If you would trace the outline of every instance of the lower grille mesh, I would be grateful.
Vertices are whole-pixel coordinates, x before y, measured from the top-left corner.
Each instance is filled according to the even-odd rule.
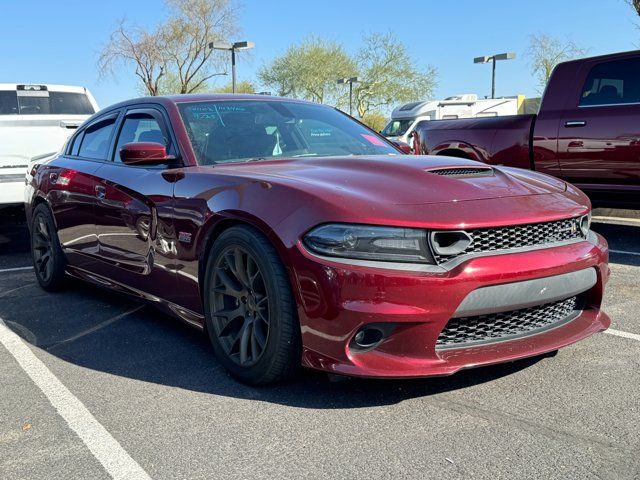
[[[578,297],[574,296],[567,299],[529,308],[475,316],[450,319],[438,338],[435,348],[463,347],[473,343],[506,340],[516,336],[527,334],[550,327],[567,319],[574,315],[578,309]]]

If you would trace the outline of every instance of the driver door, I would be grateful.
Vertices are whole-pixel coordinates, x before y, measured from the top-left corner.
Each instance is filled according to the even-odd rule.
[[[141,292],[157,295],[175,290],[175,273],[170,267],[175,257],[175,236],[173,232],[173,177],[164,175],[170,166],[127,165],[121,162],[119,152],[124,144],[138,142],[152,142],[164,144],[170,154],[176,155],[175,149],[164,113],[157,108],[135,108],[127,110],[118,125],[116,138],[111,153],[111,161],[104,164],[98,172],[101,182],[97,190],[96,209],[96,224],[100,258],[103,262],[106,276]]]

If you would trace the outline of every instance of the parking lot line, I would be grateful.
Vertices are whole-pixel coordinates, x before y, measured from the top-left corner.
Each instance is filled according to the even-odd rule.
[[[631,255],[640,256],[640,252],[633,252],[629,251],[619,250],[610,249],[609,252],[618,254],[622,254]]]
[[[27,270],[33,269],[33,266],[28,266],[24,267],[18,267],[14,268],[0,269],[0,273],[7,272],[11,272]]]
[[[66,345],[88,335],[89,335],[118,321],[128,316],[129,315],[138,311],[145,307],[145,305],[138,305],[138,306],[113,317],[73,336],[54,344],[50,346],[47,350],[50,351],[61,346]]]
[[[640,335],[632,333],[617,330],[609,328],[604,332],[612,335],[621,337],[631,339],[638,341],[640,341]]]
[[[95,418],[78,398],[74,396],[17,335],[7,327],[0,317],[0,341],[36,385],[44,394],[55,409],[84,443],[93,455],[102,465],[110,476],[116,479],[150,479],[150,477],[142,468],[123,448],[118,442]]]

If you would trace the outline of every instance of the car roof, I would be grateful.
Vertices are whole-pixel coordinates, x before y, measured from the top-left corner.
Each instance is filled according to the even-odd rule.
[[[600,55],[596,56],[586,57],[575,59],[562,62],[564,64],[579,64],[583,62],[594,61],[608,61],[619,60],[636,57],[640,56],[640,50],[633,50],[631,51],[619,52],[615,53]]]
[[[20,85],[31,85],[46,86],[48,91],[60,92],[79,93],[86,93],[86,88],[80,86],[60,85],[56,84],[36,83],[0,83],[0,91],[16,91],[19,84]]]
[[[112,109],[124,107],[137,104],[150,103],[155,103],[163,105],[209,101],[251,100],[265,102],[292,102],[315,105],[322,105],[317,103],[304,100],[275,96],[256,94],[240,94],[222,93],[218,94],[206,93],[204,94],[181,94],[161,96],[153,96],[136,98],[124,101],[107,107],[107,109]]]

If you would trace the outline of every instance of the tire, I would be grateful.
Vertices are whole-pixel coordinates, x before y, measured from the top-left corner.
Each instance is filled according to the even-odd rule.
[[[56,227],[50,209],[46,204],[42,203],[34,209],[31,225],[31,250],[34,269],[38,283],[45,290],[51,292],[58,291],[64,287],[65,281],[66,258],[61,248],[58,237]]]
[[[245,383],[253,385],[263,385],[280,382],[292,378],[299,371],[301,363],[301,337],[295,302],[285,269],[275,249],[263,234],[250,226],[234,226],[223,232],[215,242],[209,254],[206,270],[203,294],[204,298],[206,329],[217,358],[232,376]]]

